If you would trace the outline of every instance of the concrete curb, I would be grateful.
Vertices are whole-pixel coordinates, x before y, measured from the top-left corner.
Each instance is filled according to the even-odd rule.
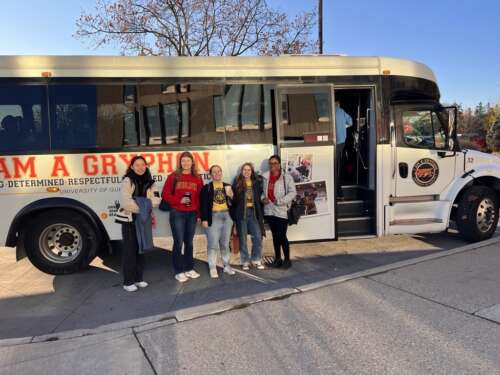
[[[492,245],[500,242],[500,237],[499,237],[445,251],[438,252],[407,260],[389,264],[350,274],[331,278],[323,281],[306,284],[293,288],[283,288],[242,297],[235,298],[193,307],[182,309],[168,313],[103,325],[92,329],[83,329],[66,331],[31,337],[4,339],[0,340],[0,347],[4,347],[63,340],[118,331],[123,331],[124,334],[140,333],[161,327],[221,313],[246,307],[260,302],[281,299],[296,294],[302,293],[360,278],[374,275],[409,266],[461,253]]]
[[[346,275],[331,278],[327,280],[303,285],[303,286],[295,287],[302,292],[309,291],[328,286],[363,277],[370,276],[405,267],[453,255],[492,245],[493,244],[500,243],[500,237],[496,237],[491,239],[449,250],[443,251],[393,263]]]

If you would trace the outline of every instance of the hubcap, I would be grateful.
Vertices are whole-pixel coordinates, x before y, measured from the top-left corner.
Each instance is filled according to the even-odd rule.
[[[480,203],[477,210],[477,214],[476,218],[477,226],[480,231],[484,233],[489,231],[492,227],[494,225],[496,212],[495,207],[492,201],[488,198],[484,198]]]
[[[59,223],[57,224],[53,224],[45,228],[42,233],[39,240],[39,247],[42,255],[49,261],[61,264],[73,261],[80,253],[82,249],[82,242],[81,235],[77,229],[70,225]]]

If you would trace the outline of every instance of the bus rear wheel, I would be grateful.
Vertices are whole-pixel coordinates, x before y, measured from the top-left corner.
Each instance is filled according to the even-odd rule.
[[[457,227],[462,237],[469,241],[475,242],[484,240],[492,237],[497,228],[499,217],[499,203],[497,195],[493,190],[485,186],[472,186],[465,191],[459,202],[456,218]]]
[[[24,231],[24,244],[29,259],[38,269],[46,273],[57,275],[73,273],[87,267],[92,259],[92,255],[96,253],[98,242],[97,233],[91,224],[83,216],[72,210],[56,209],[40,213],[31,221],[27,225],[28,230]]]

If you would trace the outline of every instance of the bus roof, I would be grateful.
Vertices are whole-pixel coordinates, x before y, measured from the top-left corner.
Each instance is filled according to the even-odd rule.
[[[270,57],[266,56],[210,57],[172,57],[138,56],[0,56],[0,77],[19,78],[40,78],[44,72],[50,72],[51,77],[94,77],[98,78],[181,77],[203,78],[208,77],[235,78],[305,76],[396,75],[422,78],[436,82],[434,74],[430,68],[423,64],[408,60],[383,57],[362,57],[319,55],[286,55]]]

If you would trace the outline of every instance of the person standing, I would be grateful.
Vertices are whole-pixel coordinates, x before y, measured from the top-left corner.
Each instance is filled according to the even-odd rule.
[[[204,186],[201,191],[201,203],[200,207],[202,224],[207,237],[207,247],[209,271],[212,278],[218,278],[216,265],[217,261],[217,254],[216,250],[219,246],[224,266],[224,272],[230,275],[234,275],[235,271],[230,267],[230,257],[229,244],[233,222],[230,215],[229,210],[233,193],[231,185],[222,181],[222,168],[218,165],[214,165],[210,167],[210,173],[212,181]]]
[[[296,196],[296,189],[293,177],[284,171],[281,166],[281,159],[279,155],[273,155],[268,159],[269,167],[269,171],[263,174],[263,189],[265,197],[263,200],[265,217],[270,227],[272,235],[275,258],[271,266],[279,268],[280,267],[287,269],[291,267],[290,252],[290,246],[286,235],[288,226],[288,209],[293,200]],[[283,251],[283,259],[281,255],[281,248]]]
[[[169,219],[173,238],[173,266],[175,274],[175,278],[181,283],[201,276],[194,270],[193,247],[193,241],[196,228],[196,224],[200,221],[199,214],[200,193],[203,186],[203,182],[197,171],[193,155],[186,151],[181,154],[178,162],[177,169],[169,175],[163,189],[162,198],[171,206]],[[184,243],[184,253],[182,253],[182,247]]]
[[[152,208],[158,206],[161,200],[155,183],[147,166],[145,159],[141,156],[135,156],[131,161],[127,170],[122,180],[120,204],[115,220],[122,224],[122,228],[123,249],[122,254],[123,288],[130,293],[138,290],[138,288],[146,288],[149,284],[143,279],[144,261],[143,251],[153,247],[152,241],[151,214]],[[140,220],[142,216],[145,220]]]
[[[347,136],[347,128],[352,127],[352,119],[340,106],[340,102],[335,102],[335,116],[336,138],[336,181],[337,189],[336,193],[338,199],[343,200],[344,198],[343,192],[341,186],[341,174],[344,162],[345,144]]]
[[[263,209],[261,201],[262,191],[262,186],[261,179],[257,178],[252,164],[247,162],[242,165],[240,172],[233,185],[234,197],[232,204],[233,217],[235,221],[240,245],[240,260],[243,270],[249,270],[250,262],[258,269],[265,269],[261,259],[262,255],[262,238],[265,234],[263,216]],[[247,235],[251,234],[252,244],[252,254],[250,259],[247,244]]]

